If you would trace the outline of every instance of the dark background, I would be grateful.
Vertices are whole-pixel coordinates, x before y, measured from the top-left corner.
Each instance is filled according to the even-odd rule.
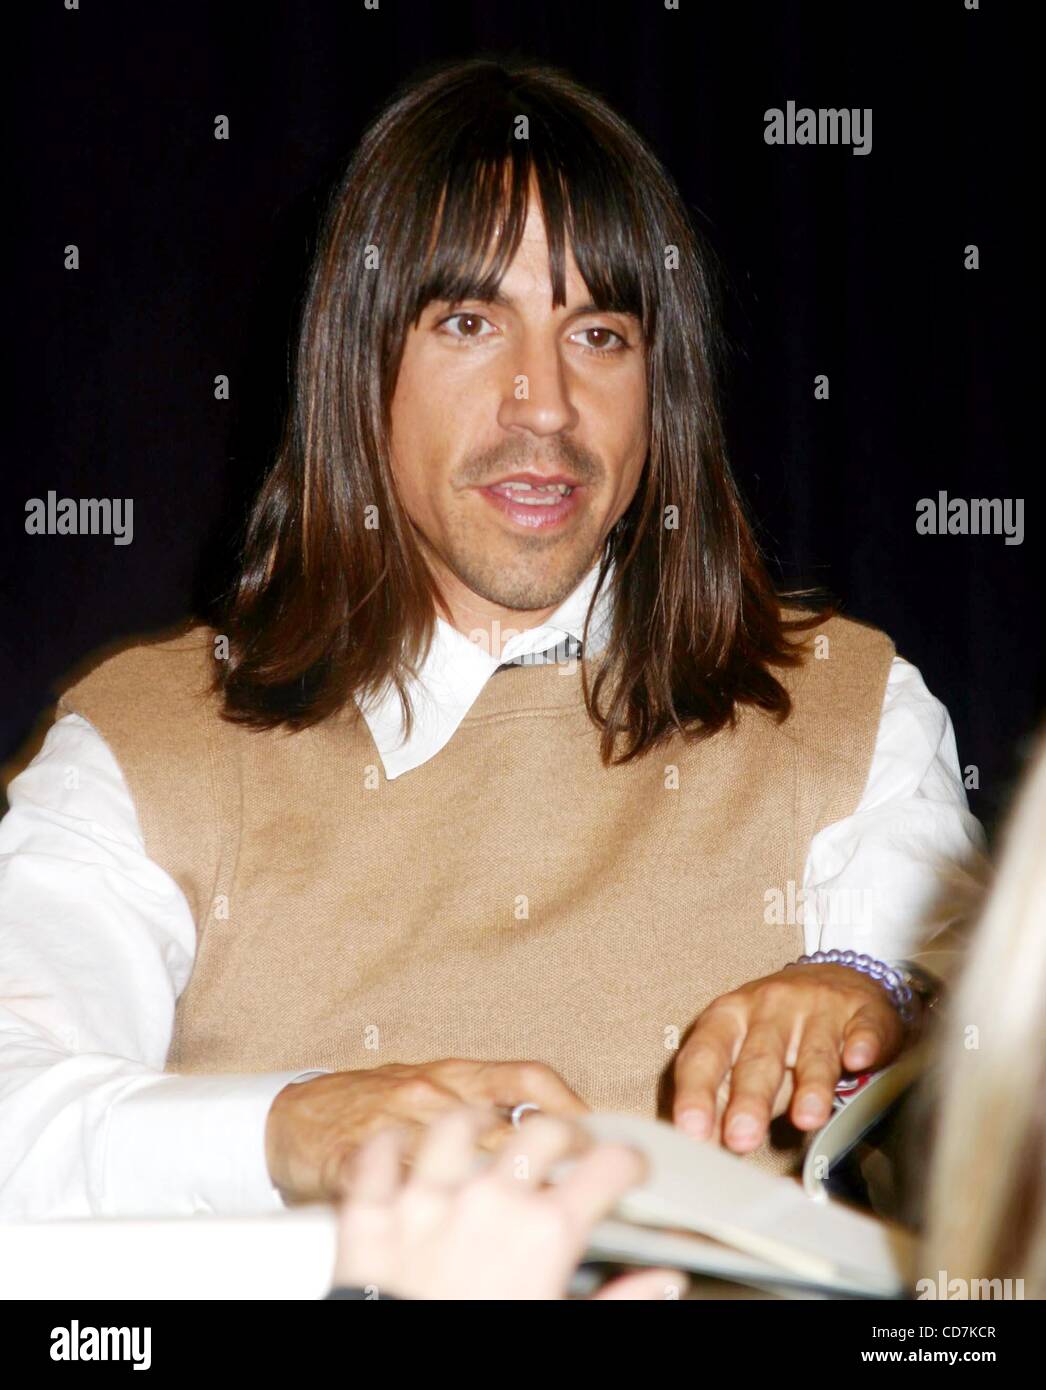
[[[992,830],[1003,813],[1043,707],[1041,532],[1025,475],[1035,474],[1030,409],[1039,392],[1029,338],[1029,187],[1036,189],[1038,126],[1029,101],[1032,43],[1014,5],[865,3],[627,3],[416,3],[190,4],[85,4],[75,12],[54,1],[11,11],[8,83],[18,126],[10,170],[15,234],[8,336],[15,342],[14,438],[9,446],[1,501],[4,694],[0,751],[7,780],[39,746],[56,684],[100,645],[167,626],[207,598],[229,560],[228,538],[270,458],[283,400],[286,348],[322,197],[372,115],[397,82],[431,60],[510,51],[553,62],[600,91],[651,141],[722,260],[728,287],[724,321],[733,352],[726,403],[735,470],[778,578],[827,586],[850,614],[884,627],[952,712],[961,763],[980,769],[970,804]],[[915,503],[944,489],[952,497],[1026,497],[1025,543],[1008,547],[1001,536],[917,536]],[[24,503],[52,488],[60,496],[134,498],[134,543],[116,547],[109,536],[27,536]],[[873,108],[873,151],[764,144],[764,111],[793,99],[800,106]],[[231,376],[231,401],[213,400],[216,374]],[[65,244],[80,246],[81,269],[63,269]],[[214,141],[215,115],[230,117],[230,140]],[[830,400],[814,401],[816,374],[829,375]],[[981,269],[964,270],[964,247],[980,247]]]

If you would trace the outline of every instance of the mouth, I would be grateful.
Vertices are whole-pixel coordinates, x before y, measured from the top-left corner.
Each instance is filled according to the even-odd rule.
[[[475,489],[514,523],[530,530],[546,530],[563,523],[576,512],[580,504],[580,495],[584,490],[582,485],[559,482],[536,486],[513,480]]]

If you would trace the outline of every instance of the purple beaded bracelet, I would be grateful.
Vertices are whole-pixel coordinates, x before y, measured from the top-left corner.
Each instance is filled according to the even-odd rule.
[[[885,963],[865,954],[858,954],[851,950],[841,951],[834,949],[827,951],[818,951],[810,955],[804,955],[788,965],[813,964],[839,964],[855,969],[877,980],[886,988],[903,1022],[910,1023],[914,1015],[911,1003],[913,997],[912,990],[897,971]]]

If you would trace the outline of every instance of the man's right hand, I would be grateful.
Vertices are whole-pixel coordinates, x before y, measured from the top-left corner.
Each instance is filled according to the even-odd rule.
[[[410,1154],[428,1124],[448,1110],[466,1104],[492,1107],[491,1127],[478,1141],[481,1148],[493,1151],[513,1132],[509,1122],[492,1109],[531,1101],[547,1114],[569,1117],[587,1112],[589,1108],[550,1067],[538,1062],[486,1062],[450,1059],[416,1065],[388,1064],[367,1069],[336,1072],[289,1085],[278,1093],[269,1111],[265,1136],[267,1164],[271,1179],[287,1203],[336,1200],[343,1187],[345,1169],[359,1145],[376,1132],[393,1124],[414,1131]]]

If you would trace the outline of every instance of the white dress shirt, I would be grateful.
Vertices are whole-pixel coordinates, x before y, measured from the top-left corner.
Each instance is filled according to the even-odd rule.
[[[272,1099],[286,1085],[324,1070],[228,1075],[164,1074],[176,1004],[192,972],[197,932],[186,898],[171,877],[147,856],[127,784],[107,744],[85,719],[70,713],[51,725],[39,754],[8,786],[9,810],[0,823],[0,1219],[260,1212],[284,1207],[266,1169],[264,1126]],[[899,657],[892,663],[868,782],[855,813],[815,836],[805,865],[803,926],[806,949],[851,948],[885,960],[914,959],[943,978],[952,972],[960,950],[950,923],[931,920],[940,864],[977,861],[984,850],[983,831],[967,807],[951,721],[912,665]],[[407,773],[443,749],[500,663],[554,646],[568,633],[580,639],[596,573],[594,569],[544,624],[509,637],[496,655],[441,620],[412,698],[418,721],[410,742],[403,743],[399,701],[392,692],[362,708],[390,779]],[[603,592],[585,653],[594,656],[605,638],[609,611]],[[862,913],[832,911],[836,903],[864,905]]]

